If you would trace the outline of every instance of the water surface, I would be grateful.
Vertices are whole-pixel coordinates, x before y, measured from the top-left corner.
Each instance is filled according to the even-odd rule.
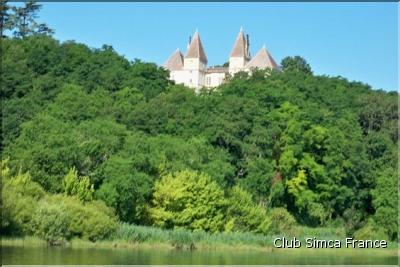
[[[165,264],[172,264],[176,265],[183,264],[206,264],[221,265],[225,264],[236,265],[242,265],[303,264],[311,265],[318,264],[350,264],[355,265],[362,264],[397,265],[397,257],[394,255],[390,256],[385,253],[374,253],[369,250],[365,250],[365,252],[360,249],[353,253],[340,250],[334,251],[311,251],[303,250],[299,251],[293,250],[267,252],[253,251],[236,251],[232,250],[224,251],[202,251],[198,250],[192,251],[169,249],[143,248],[128,249],[116,248],[82,248],[60,247],[30,247],[4,246],[2,249],[2,264],[46,264],[53,265],[76,264],[85,264],[89,265],[94,264],[125,265],[144,264],[148,265]]]

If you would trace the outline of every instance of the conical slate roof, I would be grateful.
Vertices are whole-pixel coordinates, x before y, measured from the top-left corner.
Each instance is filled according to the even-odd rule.
[[[259,50],[255,56],[250,60],[246,66],[246,68],[258,68],[262,69],[265,68],[278,69],[278,65],[264,46],[263,48]]]
[[[196,31],[189,45],[189,47],[185,56],[185,58],[199,58],[203,63],[207,63],[207,58],[202,45],[198,31]]]
[[[176,50],[168,59],[163,66],[169,70],[173,71],[174,70],[180,70],[182,69],[184,65],[183,60],[183,56],[179,49],[176,49]]]
[[[230,57],[243,57],[248,58],[248,51],[247,42],[242,28],[241,28],[239,33],[238,34],[231,52]]]

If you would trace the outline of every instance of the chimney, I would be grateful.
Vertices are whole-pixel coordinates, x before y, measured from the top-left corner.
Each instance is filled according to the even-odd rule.
[[[187,45],[187,50],[188,50],[191,42],[191,38],[192,38],[190,34],[189,39],[189,41]]]
[[[250,45],[249,38],[249,34],[246,34],[246,41],[247,51],[246,52],[248,57],[250,57],[250,51],[249,47]]]

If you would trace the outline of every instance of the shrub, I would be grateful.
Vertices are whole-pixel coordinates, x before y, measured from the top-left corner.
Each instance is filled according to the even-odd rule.
[[[34,233],[31,224],[32,216],[38,206],[38,201],[45,193],[41,187],[36,183],[32,181],[30,175],[27,173],[19,173],[15,176],[11,177],[9,174],[9,169],[5,166],[6,162],[2,162],[2,195],[1,199],[2,219],[1,232],[7,234],[21,235]]]
[[[396,240],[398,236],[398,193],[397,170],[393,168],[385,170],[381,172],[377,178],[376,186],[371,193],[373,198],[372,203],[375,209],[375,213],[373,216],[374,221],[380,226],[382,227],[391,240]]]
[[[194,230],[201,230],[213,232],[222,230],[224,223],[224,209],[226,205],[223,192],[216,182],[212,181],[209,176],[189,170],[163,176],[155,185],[155,191],[153,195],[153,206],[150,210],[150,214],[154,222],[154,225],[166,228],[182,227]]]
[[[255,204],[252,200],[251,195],[240,187],[236,186],[229,191],[228,196],[228,200],[227,213],[228,221],[225,226],[225,231],[229,232],[232,231],[236,231],[247,232],[247,231],[263,233],[267,233],[270,225],[270,221],[264,208],[260,206]]]
[[[271,220],[270,232],[273,234],[281,234],[286,232],[292,230],[295,225],[296,225],[296,221],[292,215],[284,208],[273,208],[269,213]]]
[[[33,214],[38,207],[38,202],[34,198],[20,194],[17,189],[9,185],[5,185],[2,189],[2,233],[6,234],[17,235],[33,234],[33,229],[31,225],[32,217]]]
[[[116,229],[117,223],[113,210],[100,201],[94,201],[84,202],[77,196],[55,195],[47,195],[40,185],[32,181],[29,174],[24,174],[20,173],[14,177],[10,176],[8,168],[5,166],[6,162],[1,162],[1,169],[5,175],[2,178],[2,196],[1,201],[2,217],[1,232],[5,234],[18,235],[29,235],[34,234],[52,244],[56,244],[64,240],[74,236],[81,237],[93,241],[106,238]],[[74,172],[69,173],[74,176]]]
[[[388,240],[388,236],[386,233],[385,229],[382,228],[376,225],[376,224],[373,220],[369,220],[364,226],[355,232],[354,233],[354,237],[355,239],[364,240],[368,240],[372,239],[379,240]]]
[[[50,203],[43,201],[35,213],[33,217],[32,224],[35,229],[35,233],[38,237],[42,238],[52,245],[57,244],[62,242],[70,236],[69,227],[70,219],[67,213],[67,208],[63,205],[58,204]]]
[[[103,202],[97,201],[83,203],[78,198],[59,195],[50,197],[50,202],[57,203],[66,207],[66,212],[68,215],[69,220],[68,231],[71,235],[94,241],[106,238],[116,229],[116,219],[111,209],[106,206]]]
[[[85,176],[81,177],[78,177],[78,174],[75,168],[71,168],[67,174],[64,178],[63,183],[64,191],[67,195],[76,196],[82,201],[89,201],[93,199],[94,188],[93,184],[90,183],[89,177]]]

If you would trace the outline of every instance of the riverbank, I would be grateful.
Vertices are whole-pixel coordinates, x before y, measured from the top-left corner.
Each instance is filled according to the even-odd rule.
[[[363,249],[351,248],[331,249],[327,248],[315,249],[310,249],[302,247],[295,249],[281,249],[268,246],[255,246],[239,244],[235,245],[221,244],[215,244],[211,245],[204,243],[197,244],[196,248],[193,250],[206,251],[235,251],[243,253],[247,251],[257,252],[286,252],[292,254],[300,253],[321,254],[328,254],[340,252],[341,255],[362,255],[366,253],[371,253],[372,250],[375,256],[398,256],[398,250],[395,243],[391,242],[389,247],[385,249]],[[179,250],[168,243],[134,243],[121,240],[106,240],[95,242],[79,239],[73,239],[60,245],[62,247],[67,247],[75,249],[134,249],[146,249]],[[13,238],[5,237],[1,237],[2,246],[23,247],[45,247],[49,246],[47,242],[36,237]],[[182,247],[181,250],[188,250],[188,247]]]
[[[102,242],[94,244],[80,243],[78,248],[76,243],[72,242],[72,246],[47,246],[45,242],[39,242],[32,246],[32,239],[30,245],[22,245],[19,239],[19,245],[4,245],[1,252],[3,264],[10,265],[125,265],[207,265],[273,265],[281,264],[286,265],[390,265],[397,265],[397,254],[395,250],[347,249],[276,249],[268,252],[256,250],[227,249],[209,250],[198,249],[194,250],[179,250],[169,247],[165,248],[151,247],[145,244],[140,244],[136,247],[125,248],[119,247],[99,247],[106,244]]]
[[[330,252],[339,250],[344,253],[365,253],[366,249],[350,248],[343,247],[339,249],[320,248],[320,249],[302,247],[297,249],[285,248],[275,248],[273,242],[276,237],[280,237],[281,235],[268,236],[259,234],[249,233],[218,233],[194,232],[183,229],[169,230],[165,230],[158,228],[125,224],[121,224],[117,231],[106,240],[100,240],[96,242],[75,238],[64,242],[59,246],[77,248],[133,249],[140,248],[174,250],[183,250],[188,251],[201,250],[222,251],[226,250],[243,251],[259,251],[263,252],[284,251],[307,251],[311,253],[317,252],[320,253]],[[333,239],[344,240],[345,236],[343,232],[340,228],[315,228],[299,227],[295,230],[296,234],[286,235],[287,236],[295,236],[299,239],[304,241],[306,237],[316,237],[320,239],[329,240]],[[29,247],[48,246],[47,242],[36,237],[1,237],[2,246],[24,246]],[[397,255],[398,251],[397,243],[393,242],[388,242],[388,247],[384,249],[374,249],[374,253],[393,256]]]

